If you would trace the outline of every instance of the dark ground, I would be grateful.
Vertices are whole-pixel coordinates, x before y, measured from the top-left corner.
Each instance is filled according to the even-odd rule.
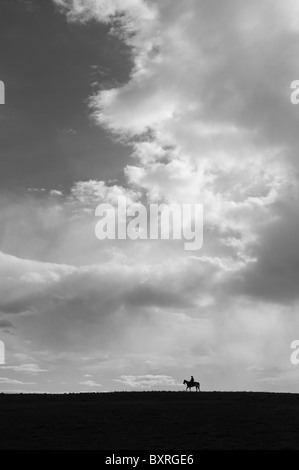
[[[299,395],[283,394],[200,392],[202,393],[170,392],[122,392],[124,393],[65,395],[0,395],[0,449],[74,449],[131,450],[176,450],[225,449],[299,449]]]

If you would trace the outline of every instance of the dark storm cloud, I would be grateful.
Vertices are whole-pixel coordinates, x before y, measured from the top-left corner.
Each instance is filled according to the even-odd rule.
[[[292,303],[299,299],[298,281],[299,277],[299,221],[298,208],[297,204],[290,204],[287,202],[280,205],[277,211],[277,217],[262,230],[260,238],[254,251],[256,258],[256,262],[250,263],[244,273],[239,273],[239,279],[234,278],[234,287],[241,290],[242,293],[268,301],[278,302],[284,304]]]
[[[1,320],[0,321],[0,329],[9,328],[14,328],[14,326],[10,321],[3,319]]]
[[[190,299],[190,295],[184,295],[184,293],[180,291],[176,292],[170,288],[168,289],[164,287],[156,286],[154,287],[149,285],[137,286],[125,296],[125,300],[127,304],[135,307],[142,306],[157,306],[167,308],[190,308],[193,306],[192,299]]]
[[[0,302],[0,311],[5,314],[19,314],[30,311],[32,307],[33,299],[31,296],[29,297],[26,296],[19,299],[6,302]]]
[[[108,34],[110,26],[97,24],[81,25],[68,24],[63,16],[58,13],[50,0],[30,2],[21,2],[14,0],[2,0],[0,7],[0,39],[1,79],[6,84],[7,104],[0,109],[1,166],[0,181],[2,187],[47,187],[70,186],[76,179],[89,179],[96,173],[108,179],[122,177],[123,160],[128,156],[128,151],[110,140],[103,131],[93,125],[89,117],[88,101],[91,94],[99,89],[103,82],[107,86],[125,81],[131,69],[131,62],[129,50],[119,39]],[[65,129],[75,129],[73,133],[64,133]]]

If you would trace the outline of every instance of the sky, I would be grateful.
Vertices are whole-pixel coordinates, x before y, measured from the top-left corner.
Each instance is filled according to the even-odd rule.
[[[298,212],[299,182],[299,109],[290,102],[291,82],[299,78],[299,6],[297,0],[183,0],[0,0],[0,79],[5,83],[6,103],[0,107],[0,339],[5,343],[6,363],[0,367],[0,392],[104,392],[118,390],[183,390],[182,381],[193,375],[203,390],[299,391],[299,369],[290,362],[291,342],[299,338],[299,216]],[[204,204],[204,241],[201,250],[187,252],[180,240],[97,240],[95,209],[100,202],[114,205],[120,196],[137,205],[155,203]]]

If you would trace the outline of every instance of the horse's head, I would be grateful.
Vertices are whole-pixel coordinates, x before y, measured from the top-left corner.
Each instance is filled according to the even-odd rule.
[[[183,384],[187,384],[187,382],[188,381],[184,380]]]

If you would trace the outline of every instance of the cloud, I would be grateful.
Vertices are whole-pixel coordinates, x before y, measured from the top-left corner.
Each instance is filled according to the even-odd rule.
[[[298,290],[296,284],[296,280],[299,274],[298,239],[299,221],[297,205],[297,201],[288,201],[285,203],[281,203],[277,210],[277,216],[272,222],[267,224],[261,231],[260,238],[257,248],[257,260],[244,273],[240,273],[240,282],[236,280],[235,285],[237,289],[243,289],[244,293],[267,300],[270,300],[284,304],[292,303],[298,299]]]
[[[257,259],[257,263],[248,263],[240,269],[240,275],[244,279],[245,293],[261,297],[264,285],[266,299],[284,302],[298,296],[292,282],[292,274],[284,276],[285,282],[279,283],[279,262],[269,268],[263,267],[268,245],[267,236],[278,237],[286,222],[289,235],[295,239],[296,229],[280,208],[296,207],[298,203],[297,152],[298,144],[298,118],[289,99],[289,85],[292,78],[299,74],[298,65],[294,60],[298,52],[297,27],[293,19],[298,9],[292,0],[288,0],[284,9],[277,3],[255,1],[246,6],[235,0],[230,0],[223,5],[216,1],[209,2],[189,0],[181,4],[151,2],[150,6],[155,13],[146,26],[139,28],[135,24],[135,35],[125,39],[133,49],[134,65],[130,80],[120,87],[101,91],[92,98],[93,115],[97,122],[133,145],[136,164],[127,166],[125,172],[129,184],[146,193],[149,200],[192,203],[204,200],[206,229],[213,238],[212,252],[216,250],[224,257],[228,249],[232,258],[245,261]],[[73,19],[82,20],[79,10],[83,8],[100,21],[106,20],[102,1],[70,3],[68,7]],[[133,6],[129,1],[124,7],[130,16]],[[281,260],[289,260],[289,255],[280,249]],[[262,268],[262,283],[255,271]],[[297,246],[293,244],[284,250],[295,251]],[[265,22],[271,26],[266,33],[264,26]],[[209,242],[204,241],[207,252]],[[288,55],[282,52],[288,47]]]
[[[150,375],[132,376],[134,375],[129,376],[123,375],[118,379],[114,379],[117,381],[132,388],[150,388],[158,386],[166,387],[169,386],[180,386],[182,385],[177,383],[172,377],[165,375]]]
[[[69,21],[79,21],[86,22],[92,19],[95,19],[102,22],[112,22],[117,15],[125,14],[125,17],[118,16],[125,29],[129,29],[135,31],[139,21],[151,20],[154,16],[156,10],[143,0],[54,0],[54,3],[64,12],[65,12]]]
[[[36,383],[30,382],[25,382],[14,379],[0,377],[0,384],[11,385],[36,385]]]
[[[32,375],[36,375],[42,372],[47,372],[47,369],[43,369],[37,364],[24,364],[20,365],[12,366],[5,365],[1,367],[1,369],[10,370],[14,371],[15,372],[27,374]]]
[[[14,325],[8,320],[3,319],[1,320],[0,321],[0,329],[9,328],[14,328]]]
[[[84,381],[80,382],[80,385],[84,385],[90,387],[101,387],[101,384],[99,384],[91,380],[86,380],[88,381]]]
[[[50,195],[52,196],[56,196],[58,197],[63,195],[64,194],[60,191],[58,190],[54,190],[54,189],[50,191]]]

